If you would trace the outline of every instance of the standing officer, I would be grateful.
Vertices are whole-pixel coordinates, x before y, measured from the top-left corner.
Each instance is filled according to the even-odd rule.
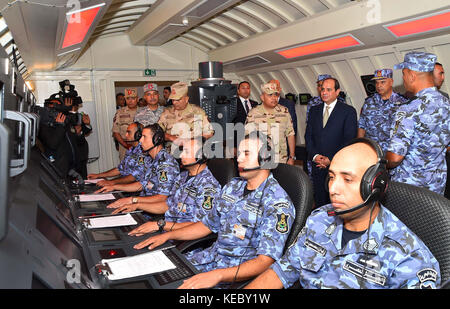
[[[143,224],[129,233],[129,235],[141,236],[141,235],[155,231],[159,229],[169,231],[178,229],[202,220],[208,213],[212,211],[213,202],[217,199],[221,189],[220,185],[207,166],[207,161],[203,154],[201,139],[192,139],[184,142],[181,157],[182,166],[186,169],[179,174],[175,181],[170,194],[166,201],[154,203],[145,203],[129,204],[115,210],[113,214],[121,212],[130,212],[140,208],[148,213],[161,214],[165,214],[165,219],[157,222],[153,221]]]
[[[390,130],[392,125],[395,112],[399,105],[407,102],[407,99],[393,91],[393,73],[391,69],[383,69],[379,70],[376,70],[372,79],[375,80],[376,86],[376,93],[365,100],[360,117],[357,137],[367,137],[377,142],[382,147],[383,151],[386,151],[390,141]]]
[[[133,146],[126,153],[124,158],[117,167],[105,172],[97,174],[89,174],[87,179],[95,179],[120,176],[121,177],[110,180],[102,180],[97,183],[97,186],[105,186],[109,185],[130,183],[143,180],[146,173],[146,167],[151,164],[151,157],[142,152],[142,148],[139,144],[139,139],[141,138],[143,126],[141,124],[134,122],[128,126],[125,138],[127,143]]]
[[[136,245],[136,250],[149,246],[149,249],[159,246],[170,239],[189,240],[200,238],[214,232],[218,234],[218,240],[210,247],[201,251],[188,252],[187,257],[202,273],[186,280],[180,288],[207,288],[215,286],[221,282],[231,283],[246,280],[260,274],[281,256],[295,216],[295,209],[287,194],[281,187],[270,172],[269,168],[273,167],[273,152],[263,135],[255,133],[245,137],[239,146],[238,165],[241,178],[233,178],[223,189],[214,204],[213,210],[199,222],[178,230],[158,235]]]
[[[449,95],[441,90],[441,88],[444,82],[445,78],[445,72],[442,64],[436,61],[435,66],[433,73],[434,84],[438,91],[448,99],[449,99]]]
[[[143,86],[144,94],[143,99],[146,101],[147,105],[141,108],[138,108],[137,112],[133,121],[141,123],[144,127],[152,124],[157,123],[161,115],[164,110],[164,107],[159,105],[159,93],[157,89],[157,84],[150,83]]]
[[[165,132],[166,147],[173,155],[174,151],[174,147],[172,145],[178,138],[183,139],[189,139],[193,137],[199,137],[203,136],[207,139],[213,136],[214,131],[208,119],[204,110],[200,107],[189,103],[188,90],[188,84],[180,82],[171,86],[171,94],[168,98],[172,100],[173,105],[165,109],[160,118],[158,123]]]
[[[392,213],[379,202],[387,186],[388,178],[381,148],[375,143],[367,139],[357,139],[349,146],[338,152],[333,159],[329,171],[329,180],[327,185],[332,203],[313,211],[299,235],[296,241],[273,266],[245,288],[288,288],[298,281],[305,289],[326,288],[357,289],[436,288],[440,283],[440,271],[438,262],[422,241]],[[369,168],[373,168],[378,173],[365,173]]]
[[[261,86],[262,94],[261,96],[262,104],[252,109],[249,113],[247,118],[245,128],[247,134],[253,131],[261,131],[271,138],[274,146],[276,163],[286,163],[292,165],[294,164],[295,156],[295,134],[291,117],[287,108],[278,104],[278,100],[280,95],[277,84],[273,83],[268,83]]]
[[[108,208],[118,208],[128,204],[134,204],[142,202],[158,202],[165,201],[170,194],[175,180],[179,173],[179,166],[175,158],[164,149],[164,133],[158,124],[154,124],[148,126],[143,129],[140,141],[143,152],[149,155],[152,159],[151,164],[147,167],[145,176],[141,179],[134,183],[128,184],[118,184],[110,186],[106,186],[95,193],[109,192],[115,190],[120,190],[128,192],[133,192],[142,191],[140,196],[128,197],[120,199],[109,205]]]
[[[387,151],[388,167],[392,169],[392,180],[426,188],[439,194],[444,194],[447,174],[447,169],[445,155],[446,149],[450,142],[450,101],[440,93],[434,85],[433,74],[437,57],[433,54],[421,52],[412,52],[405,55],[404,61],[393,68],[403,70],[403,78],[405,89],[415,95],[411,102],[403,105],[398,108],[391,134],[391,141]]]
[[[126,151],[131,148],[131,145],[127,144],[124,140],[126,132],[128,125],[134,122],[134,118],[137,111],[137,103],[138,97],[136,88],[125,89],[125,94],[126,106],[118,110],[114,118],[113,129],[112,127],[113,137],[119,142],[119,158],[121,162],[124,159]]]
[[[269,83],[273,83],[277,85],[277,89],[280,94],[278,101],[279,104],[287,108],[291,117],[295,134],[296,136],[297,134],[297,118],[295,106],[295,102],[292,101],[285,98],[282,98],[281,95],[282,90],[281,85],[279,81],[274,79],[274,80],[269,81]]]

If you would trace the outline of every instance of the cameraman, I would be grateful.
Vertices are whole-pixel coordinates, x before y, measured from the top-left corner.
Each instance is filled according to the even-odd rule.
[[[87,141],[85,137],[89,135],[92,131],[92,128],[90,124],[90,119],[88,115],[83,113],[78,113],[79,105],[74,103],[72,106],[72,111],[77,117],[77,123],[70,128],[70,133],[69,135],[75,147],[76,156],[75,169],[83,178],[83,179],[87,179],[87,164],[89,156],[89,146]]]
[[[39,139],[44,147],[44,155],[51,160],[56,167],[65,176],[71,168],[74,168],[75,156],[74,150],[69,139],[67,127],[67,116],[71,108],[71,99],[66,99],[64,104],[62,99],[55,94],[45,101],[44,106],[40,111],[41,119],[39,133]]]
[[[44,153],[50,160],[54,161],[55,166],[65,175],[72,169],[79,173],[85,180],[87,177],[87,164],[89,148],[85,136],[91,133],[92,129],[88,115],[78,113],[78,108],[82,101],[78,94],[68,80],[60,82],[61,92],[52,95],[49,99],[45,100],[44,107],[40,112],[41,118],[39,138],[45,148]]]

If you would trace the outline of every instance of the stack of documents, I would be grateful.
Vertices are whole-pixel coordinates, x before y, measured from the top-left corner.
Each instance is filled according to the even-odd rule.
[[[93,217],[84,220],[84,223],[87,228],[92,229],[107,228],[114,227],[129,226],[138,224],[136,220],[132,216],[129,212],[128,214],[113,215],[109,216]]]
[[[88,202],[101,201],[114,200],[116,199],[114,195],[111,193],[107,194],[84,194],[78,195],[79,201],[80,202]]]

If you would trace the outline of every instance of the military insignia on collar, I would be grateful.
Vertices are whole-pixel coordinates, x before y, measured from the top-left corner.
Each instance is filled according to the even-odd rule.
[[[378,243],[376,242],[374,238],[372,238],[370,239],[363,244],[363,248],[368,251],[373,251],[378,247]]]
[[[202,204],[202,207],[206,210],[210,210],[212,209],[214,197],[210,196],[204,196],[204,200]]]
[[[159,181],[164,183],[165,182],[169,181],[168,180],[167,174],[165,170],[161,170],[159,173]]]
[[[290,216],[291,215],[289,215],[282,213],[283,214],[278,214],[277,217],[276,230],[280,233],[284,234],[288,232],[289,231],[288,220]]]
[[[330,235],[334,233],[332,232],[334,232],[336,228],[336,224],[334,223],[332,224],[327,228],[325,232],[326,232],[326,234]]]
[[[432,289],[433,287],[432,282],[436,283],[438,274],[434,269],[429,268],[425,268],[417,272],[417,276],[420,282],[420,288],[423,289]]]

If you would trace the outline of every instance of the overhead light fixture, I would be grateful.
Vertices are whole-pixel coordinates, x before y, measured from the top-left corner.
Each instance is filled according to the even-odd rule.
[[[282,50],[274,51],[287,59],[288,59],[315,54],[338,50],[345,48],[365,45],[351,34],[347,34],[342,36],[332,38],[296,46],[292,48]]]
[[[449,10],[432,15],[429,15],[392,24],[387,25],[383,26],[389,31],[396,37],[403,37],[418,34],[422,34],[427,33],[432,31],[441,30],[450,27],[450,12]]]
[[[104,3],[100,4],[78,10],[68,12],[65,14],[71,17],[66,19],[68,19],[68,21],[62,46],[62,49],[81,43],[84,39],[102,6],[106,5]]]

